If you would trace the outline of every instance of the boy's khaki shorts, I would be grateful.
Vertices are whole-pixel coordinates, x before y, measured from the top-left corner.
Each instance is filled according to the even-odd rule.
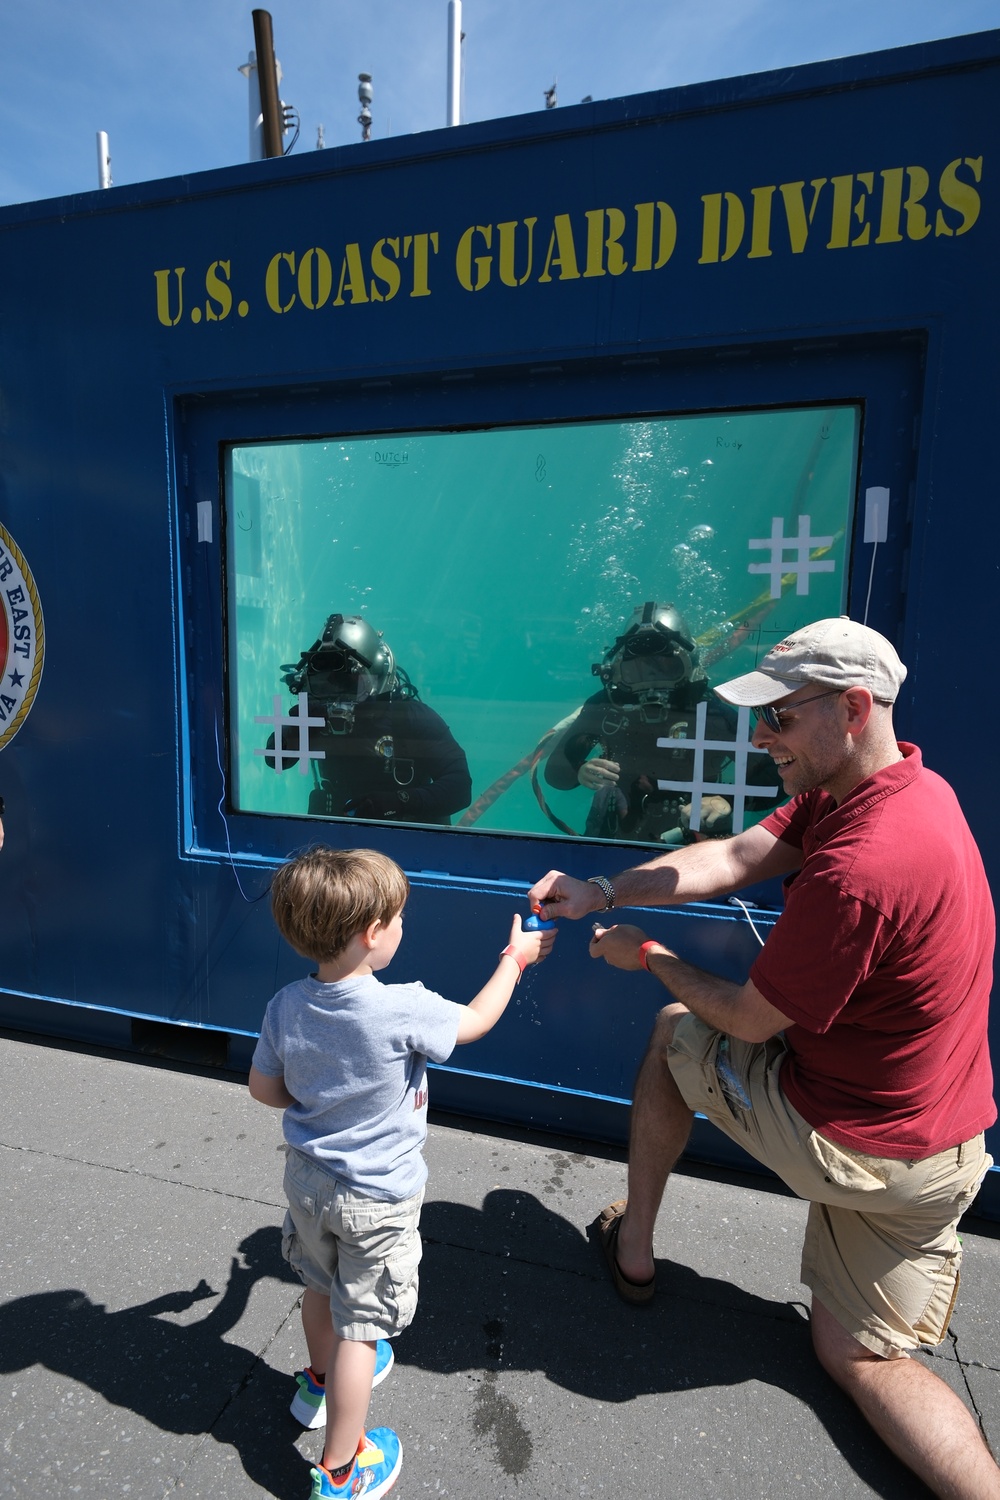
[[[418,1270],[422,1249],[418,1223],[424,1192],[399,1202],[380,1201],[352,1190],[302,1152],[288,1148],[284,1184],[289,1207],[283,1230],[282,1254],[306,1286],[330,1300],[332,1326],[343,1339],[362,1341],[393,1337],[408,1325],[415,1314],[418,1288]]]
[[[760,1045],[728,1038],[728,1060],[752,1106],[747,1110],[726,1101],[715,1066],[721,1035],[690,1014],[679,1021],[668,1056],[671,1073],[688,1107],[701,1112],[810,1204],[802,1260],[801,1279],[844,1328],[863,1345],[884,1358],[899,1358],[920,1345],[939,1345],[946,1333],[957,1293],[961,1247],[956,1230],[958,1219],[971,1203],[992,1160],[986,1153],[982,1136],[918,1162],[868,1156],[832,1143],[810,1126],[785,1100],[777,1077],[787,1049],[780,1036]]]

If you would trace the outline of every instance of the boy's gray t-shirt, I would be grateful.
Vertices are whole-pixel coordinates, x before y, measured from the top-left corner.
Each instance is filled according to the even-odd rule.
[[[427,1106],[426,1060],[445,1062],[456,1044],[461,1007],[416,983],[384,985],[373,976],[361,976],[326,985],[311,977],[293,983],[276,994],[267,1008],[252,1063],[263,1074],[282,1077],[297,1102],[283,1112],[284,1139],[351,1187],[378,1199],[399,1201],[420,1191],[428,1173],[420,1151],[426,1136]]]

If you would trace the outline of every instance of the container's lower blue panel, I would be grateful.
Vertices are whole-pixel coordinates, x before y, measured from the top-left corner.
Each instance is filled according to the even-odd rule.
[[[0,991],[0,1027],[94,1045],[155,1055],[183,1062],[224,1067],[237,1073],[248,1070],[257,1036],[244,1033],[219,1033],[205,1028],[161,1023],[157,1019],[68,1002],[58,1002]],[[558,1088],[432,1064],[431,1097],[433,1108],[478,1119],[624,1146],[628,1139],[630,1103],[627,1099]],[[685,1156],[693,1161],[772,1176],[699,1114],[696,1118]],[[973,1210],[985,1218],[1000,1220],[1000,1168],[993,1168],[987,1175]]]
[[[431,1102],[435,1109],[613,1144],[628,1144],[630,1101],[528,1086],[515,1080],[493,1078],[432,1067]],[[772,1177],[771,1173],[699,1114],[695,1119],[685,1156],[689,1160]],[[994,1167],[987,1175],[974,1206],[974,1213],[986,1218],[1000,1220],[1000,1168]]]

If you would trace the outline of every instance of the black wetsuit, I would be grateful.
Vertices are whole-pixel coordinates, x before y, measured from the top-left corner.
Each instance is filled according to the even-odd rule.
[[[470,804],[472,787],[466,756],[441,716],[417,699],[384,694],[357,705],[351,733],[337,736],[317,727],[310,731],[309,749],[324,752],[324,759],[310,763],[319,782],[310,793],[308,813],[323,816],[350,816],[449,825],[451,815]],[[297,746],[297,731],[286,725],[281,743],[286,751]],[[321,711],[310,706],[310,716],[321,716]],[[267,764],[274,768],[273,756],[264,756]]]
[[[618,708],[602,691],[586,701],[574,722],[568,726],[547,759],[543,777],[553,787],[567,791],[579,785],[578,770],[597,746],[601,757],[616,762],[620,768],[618,784],[595,792],[584,830],[588,836],[658,842],[662,834],[680,826],[680,806],[692,800],[689,792],[661,791],[657,780],[692,783],[696,754],[683,741],[695,736],[697,703],[705,690],[696,685],[681,693],[682,703],[668,705],[660,722],[643,723],[637,708]],[[735,742],[737,713],[712,696],[707,698],[706,739]],[[767,755],[750,755],[747,765],[747,783],[776,788],[778,778]],[[721,783],[733,757],[723,750],[705,750],[703,761],[705,782]],[[781,793],[746,799],[747,813],[764,813],[782,798]],[[714,823],[711,833],[725,836],[732,832],[731,817]],[[676,748],[657,747],[658,739],[678,736]]]

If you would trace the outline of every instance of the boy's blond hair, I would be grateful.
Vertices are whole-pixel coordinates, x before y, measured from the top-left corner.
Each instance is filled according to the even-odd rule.
[[[366,930],[375,919],[388,924],[402,909],[409,893],[409,881],[400,867],[386,856],[372,849],[339,850],[317,845],[292,857],[275,873],[271,889],[272,914],[283,937],[300,955],[322,963],[339,957],[353,937]]]

